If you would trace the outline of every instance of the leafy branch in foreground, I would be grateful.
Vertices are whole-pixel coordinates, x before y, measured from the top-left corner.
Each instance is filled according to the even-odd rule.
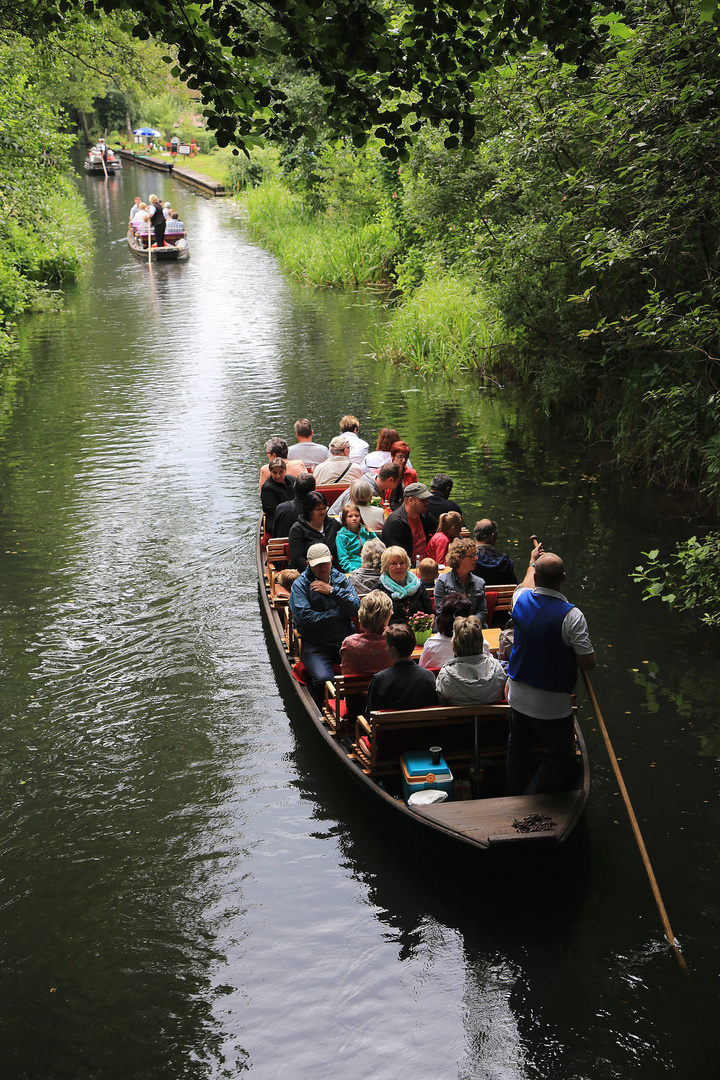
[[[483,92],[483,75],[510,54],[527,51],[536,41],[544,43],[560,61],[576,64],[579,77],[588,74],[587,60],[597,45],[592,15],[622,10],[624,0],[519,0],[510,4],[494,0],[447,0],[431,4],[424,0],[210,0],[200,4],[179,0],[39,0],[31,6],[23,0],[1,0],[0,30],[16,30],[39,40],[51,33],[62,33],[81,16],[90,18],[117,12],[123,15],[128,34],[145,41],[151,35],[171,47],[172,74],[187,80],[188,87],[201,93],[210,127],[216,131],[218,144],[251,147],[262,137],[286,133],[291,122],[276,72],[277,65],[289,60],[301,70],[315,74],[322,89],[326,114],[359,148],[373,131],[390,159],[407,160],[413,136],[423,123],[448,124],[447,148],[471,147],[476,131],[475,107]],[[313,124],[301,124],[307,135]]]
[[[643,588],[644,599],[657,598],[681,611],[695,609],[703,612],[699,619],[708,626],[720,626],[720,533],[710,533],[701,543],[695,536],[677,545],[676,550],[669,558],[669,562],[661,562],[659,549],[642,553],[648,561],[647,566],[637,566],[629,576]]]

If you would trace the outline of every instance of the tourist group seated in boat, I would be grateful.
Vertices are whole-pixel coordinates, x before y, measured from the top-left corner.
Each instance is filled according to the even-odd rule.
[[[185,227],[178,214],[166,200],[163,204],[155,194],[150,194],[147,202],[143,202],[140,196],[135,196],[129,215],[129,227],[132,234],[146,247],[150,236],[153,248],[172,246],[185,237]],[[169,242],[165,237],[170,237]]]
[[[498,525],[489,518],[479,519],[470,538],[461,506],[451,500],[452,478],[436,472],[428,489],[410,464],[410,448],[395,428],[382,428],[373,452],[360,437],[357,418],[345,416],[339,433],[326,444],[315,442],[312,424],[304,418],[295,424],[296,443],[291,446],[279,435],[266,441],[267,462],[259,476],[266,542],[296,578],[284,582],[290,632],[298,635],[298,648],[288,641],[286,650],[298,660],[319,707],[334,676],[365,679],[365,685],[354,695],[367,716],[378,710],[414,710],[437,705],[485,705],[504,700],[507,685],[511,719],[508,747],[508,779],[511,793],[557,791],[569,767],[575,739],[571,696],[578,665],[588,671],[595,660],[584,617],[558,590],[565,578],[561,559],[536,545],[519,588],[512,559],[497,549]],[[495,613],[510,614],[516,619],[515,640],[509,662],[496,660],[483,636]],[[415,630],[427,637],[434,626],[435,632],[420,651]],[[547,749],[539,767],[534,748],[540,741]],[[440,520],[431,513],[430,505],[439,510]],[[490,608],[486,588],[492,582]]]

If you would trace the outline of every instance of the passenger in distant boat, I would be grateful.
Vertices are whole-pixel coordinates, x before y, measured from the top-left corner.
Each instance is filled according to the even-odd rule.
[[[381,569],[380,588],[387,592],[393,603],[392,623],[403,623],[408,621],[411,616],[420,613],[433,614],[432,600],[424,585],[410,569],[410,560],[404,548],[399,546],[390,546],[384,551],[381,560]]]
[[[429,512],[437,519],[444,513],[452,511],[459,513],[464,522],[463,512],[458,504],[449,498],[450,493],[453,487],[453,480],[446,474],[436,474],[431,481],[431,491],[429,505]]]
[[[363,545],[361,555],[361,567],[350,574],[348,578],[360,597],[373,590],[379,589],[381,572],[381,560],[385,547],[381,540],[375,538],[368,541]]]
[[[443,603],[436,620],[437,631],[426,641],[419,661],[420,666],[433,669],[439,669],[447,661],[453,658],[452,635],[455,618],[466,617],[471,614],[471,604],[468,598],[457,593],[448,593],[444,598]]]
[[[141,204],[141,200],[139,196],[136,196],[134,200],[133,206],[131,208],[129,218],[130,223],[132,223],[139,209]]]
[[[401,441],[399,433],[394,429],[383,427],[379,433],[375,450],[364,457],[362,464],[363,472],[375,477],[382,465],[392,461],[391,449],[394,443]]]
[[[170,202],[166,201],[163,204],[163,212],[166,222],[169,220],[171,212],[171,206]]]
[[[584,615],[559,591],[566,578],[562,559],[540,547],[533,552],[524,578],[513,598],[514,641],[508,669],[509,680],[508,697],[511,707],[507,760],[508,794],[533,794],[561,790],[574,754],[574,729],[571,699],[579,667],[587,672],[595,666],[595,656]],[[534,759],[534,745],[538,739],[545,745],[545,755],[538,768]]]
[[[434,595],[434,586],[439,573],[439,567],[437,562],[431,558],[427,557],[419,562],[417,569],[418,576],[430,594]]]
[[[394,443],[391,448],[391,463],[398,465],[401,471],[401,477],[400,484],[383,491],[383,498],[388,502],[393,510],[402,504],[404,488],[411,483],[417,482],[417,472],[408,465],[410,448],[406,442],[400,440]]]
[[[425,668],[419,668],[411,658],[416,642],[414,631],[405,624],[391,624],[385,630],[386,645],[394,666],[375,675],[369,685],[365,715],[377,710],[397,710],[426,708],[438,704],[434,675]]]
[[[489,519],[482,519],[475,524],[473,534],[477,549],[476,564],[476,573],[484,578],[486,586],[517,583],[513,560],[506,555],[497,551],[495,547],[498,532],[496,523]]]
[[[415,565],[426,556],[427,540],[437,531],[437,520],[428,514],[429,491],[424,484],[416,483],[405,488],[403,505],[393,512],[385,521],[382,532],[382,538],[386,546],[400,545],[405,548],[411,560]]]
[[[184,223],[179,220],[178,211],[172,211],[166,225],[166,235],[182,233],[185,231]]]
[[[356,504],[349,502],[343,509],[341,518],[342,526],[336,537],[336,544],[340,569],[347,574],[361,567],[361,555],[362,547],[365,542],[374,538],[375,534],[367,530],[363,524],[360,509]]]
[[[479,619],[472,615],[465,618],[455,618],[452,638],[453,658],[444,663],[437,677],[436,687],[440,702],[459,705],[470,704],[490,704],[502,700],[505,695],[506,676],[502,665],[490,655],[485,654],[483,634]]]
[[[446,556],[446,565],[451,568],[449,572],[438,577],[435,587],[435,610],[440,611],[445,593],[457,592],[470,598],[473,614],[478,616],[483,626],[487,627],[487,605],[484,580],[473,573],[475,566],[475,545],[472,539],[458,537],[450,544]]]
[[[287,468],[287,474],[295,478],[300,475],[307,472],[305,465],[300,461],[288,461],[288,444],[281,436],[274,436],[266,442],[266,453],[269,461],[276,457],[280,457],[286,460]],[[260,469],[259,486],[261,488],[269,476],[269,466],[265,465]]]
[[[289,567],[304,571],[307,565],[307,552],[313,544],[324,543],[330,550],[334,567],[339,570],[339,565],[335,540],[336,536],[340,529],[340,524],[333,518],[329,517],[327,500],[322,492],[312,491],[305,498],[301,515],[291,528],[288,535],[289,547]]]
[[[326,460],[318,465],[314,470],[317,486],[342,484],[348,487],[353,480],[360,479],[362,475],[361,466],[350,460],[350,444],[345,435],[335,436],[329,445],[330,455]]]
[[[355,416],[351,415],[346,415],[341,418],[340,425],[340,433],[344,435],[348,440],[350,444],[350,460],[355,463],[361,463],[367,453],[369,448],[368,443],[360,438],[358,434],[359,422]]]
[[[150,228],[148,215],[145,203],[141,202],[138,211],[135,216],[132,223],[132,229],[135,236],[143,239],[143,246],[147,247],[149,242]]]
[[[149,200],[148,213],[151,226],[154,230],[155,238],[153,245],[155,247],[161,248],[165,246],[165,219],[163,212],[162,205],[156,195],[151,194]]]
[[[451,541],[458,537],[462,529],[462,516],[456,512],[451,511],[440,515],[438,530],[430,539],[427,546],[427,554],[439,563],[444,564],[447,551]]]
[[[301,460],[309,468],[313,468],[326,460],[329,454],[328,446],[313,442],[313,430],[309,420],[304,418],[296,421],[294,425],[295,434],[298,441],[295,445],[289,447],[288,460]]]
[[[269,463],[270,476],[263,485],[261,489],[261,502],[263,511],[265,515],[265,532],[274,538],[277,534],[274,530],[274,523],[276,508],[281,504],[292,500],[294,493],[294,479],[286,476],[286,461],[281,458],[275,458]]]
[[[290,529],[302,514],[304,499],[310,492],[315,490],[315,478],[309,473],[304,473],[294,479],[294,495],[291,501],[280,503],[275,510],[274,528],[276,537],[288,537]]]
[[[391,666],[393,662],[388,652],[384,632],[392,613],[392,603],[389,597],[379,590],[372,590],[361,598],[358,614],[360,633],[352,634],[343,641],[341,652],[341,674],[375,673]]]
[[[333,677],[333,665],[339,663],[341,646],[352,630],[352,617],[358,612],[360,601],[344,574],[333,568],[331,552],[325,544],[315,543],[307,550],[307,566],[292,586],[289,603],[295,626],[302,637],[302,661],[311,679],[313,695],[318,702],[323,702],[325,681]]]

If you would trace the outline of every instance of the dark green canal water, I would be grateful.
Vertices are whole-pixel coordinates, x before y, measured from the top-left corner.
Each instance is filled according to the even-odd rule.
[[[2,802],[0,808],[0,1075],[6,1080],[195,1080],[251,1074],[259,1080],[437,1080],[596,1080],[718,1076],[718,639],[691,620],[643,602],[627,576],[642,550],[669,543],[687,527],[636,484],[624,483],[511,393],[426,381],[369,359],[374,298],[304,289],[283,275],[270,255],[249,242],[232,202],[206,201],[171,181],[129,167],[120,178],[80,178],[93,218],[97,249],[88,279],[68,292],[64,314],[31,318],[21,332],[27,381],[0,439],[0,629]],[[501,547],[523,562],[532,531],[567,560],[569,597],[586,611],[599,665],[592,677],[638,814],[669,915],[696,981],[693,990],[668,948],[596,726],[585,699],[580,709],[593,764],[593,792],[584,825],[560,860],[489,861],[429,849],[410,836],[392,834],[282,694],[261,624],[253,550],[264,439],[307,415],[326,443],[347,411],[357,414],[366,439],[390,423],[408,440],[420,479],[448,470],[469,521],[488,514],[500,521]],[[189,227],[193,254],[186,265],[149,268],[132,258],[122,238],[134,194],[169,197]]]

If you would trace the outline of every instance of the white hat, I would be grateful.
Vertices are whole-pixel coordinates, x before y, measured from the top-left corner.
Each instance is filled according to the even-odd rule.
[[[313,567],[316,565],[327,562],[332,562],[332,556],[329,548],[324,544],[318,543],[310,546],[307,552],[307,561],[309,566]]]

